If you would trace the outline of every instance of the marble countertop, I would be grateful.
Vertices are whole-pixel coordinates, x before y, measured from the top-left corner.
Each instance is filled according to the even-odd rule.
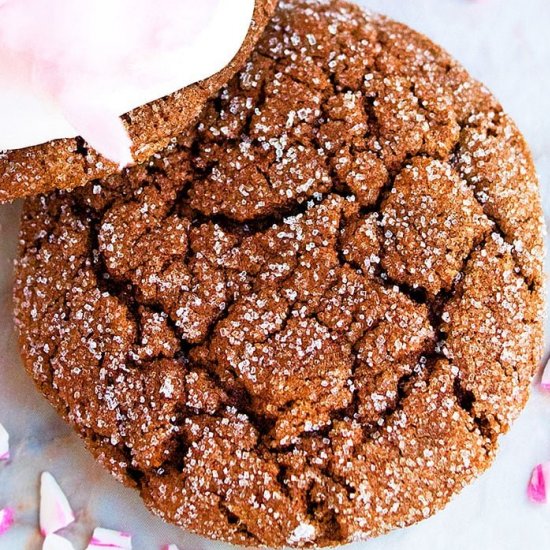
[[[75,545],[76,550],[84,548],[93,528],[98,525],[130,531],[134,536],[134,550],[155,550],[168,543],[177,543],[181,550],[204,550],[229,548],[225,545],[209,542],[166,525],[147,512],[136,493],[122,487],[98,466],[87,453],[78,439],[37,393],[21,367],[11,316],[11,292],[13,260],[16,253],[19,204],[0,207],[0,420],[10,432],[13,459],[10,465],[0,465],[0,508],[7,505],[16,507],[17,524],[0,539],[0,550],[39,550],[42,540],[37,530],[38,480],[41,471],[48,470],[55,475],[66,493],[77,515],[77,522],[64,533]],[[359,0],[363,5],[384,12],[421,30],[447,48],[478,78],[485,82],[496,94],[516,120],[531,145],[540,176],[547,227],[550,223],[550,17],[550,1],[543,0]],[[527,408],[508,434],[502,439],[500,452],[493,468],[465,490],[441,513],[416,526],[370,541],[349,546],[350,550],[418,550],[427,548],[435,550],[528,550],[548,547],[550,539],[550,506],[536,506],[526,501],[525,490],[531,469],[536,463],[550,459],[550,394],[544,395],[535,386]],[[545,357],[550,353],[548,330]]]

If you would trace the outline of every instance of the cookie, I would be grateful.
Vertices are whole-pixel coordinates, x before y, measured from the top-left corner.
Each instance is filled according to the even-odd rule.
[[[168,145],[170,140],[194,124],[205,104],[242,66],[253,49],[275,8],[277,0],[256,0],[254,16],[249,32],[238,54],[226,68],[209,78],[133,110],[122,117],[133,143],[133,156],[137,163],[142,162]],[[104,158],[86,144],[84,140],[77,138],[54,140],[48,143],[23,149],[0,152],[0,203],[57,189],[71,189],[85,184],[95,179],[105,177],[118,171],[116,164]]]
[[[80,434],[95,457],[123,482],[137,488],[148,507],[160,517],[204,536],[247,546],[331,546],[380,535],[431,516],[491,464],[501,436],[523,408],[541,350],[542,227],[540,201],[532,159],[522,136],[491,94],[442,50],[411,29],[342,1],[284,0],[243,70],[206,106],[195,129],[144,164],[71,192],[60,191],[25,202],[14,303],[24,363],[42,392]]]

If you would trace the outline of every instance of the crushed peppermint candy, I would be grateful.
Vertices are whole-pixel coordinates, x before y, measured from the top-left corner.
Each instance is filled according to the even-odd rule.
[[[74,550],[74,547],[70,541],[65,538],[53,533],[46,537],[43,543],[42,550]]]
[[[550,359],[549,359],[543,371],[541,379],[540,385],[543,390],[547,390],[550,391]]]
[[[8,531],[14,523],[15,517],[14,510],[10,508],[4,508],[0,510],[0,535],[2,535]]]
[[[163,547],[163,550],[179,550],[178,546],[174,544],[170,544]]]
[[[54,533],[66,527],[74,521],[75,517],[67,498],[53,476],[49,472],[44,472],[41,477],[40,499],[40,530],[43,536]]]
[[[539,464],[533,470],[528,486],[527,491],[528,498],[533,502],[542,504],[548,502],[548,494],[550,487],[550,462]]]
[[[97,527],[94,531],[91,539],[86,549],[87,550],[98,550],[108,548],[115,550],[132,550],[132,538],[129,533]]]
[[[0,461],[6,461],[10,459],[9,442],[9,435],[7,431],[0,422]]]

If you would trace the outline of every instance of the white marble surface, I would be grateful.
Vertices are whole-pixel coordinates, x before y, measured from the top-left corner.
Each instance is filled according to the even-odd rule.
[[[0,465],[0,508],[9,504],[16,508],[18,524],[0,539],[0,550],[38,550],[42,544],[37,528],[38,476],[44,468],[54,473],[66,491],[77,514],[77,523],[65,532],[74,543],[76,550],[81,550],[95,525],[129,530],[135,535],[134,549],[155,550],[169,542],[177,542],[181,550],[220,549],[227,546],[208,542],[163,524],[147,512],[134,492],[121,487],[93,462],[78,440],[36,393],[21,366],[11,319],[11,273],[16,244],[18,205],[0,207],[0,418],[12,435],[13,462],[6,466]],[[541,179],[547,223],[550,219],[550,55],[550,0],[362,0],[362,4],[387,13],[420,29],[446,47],[493,90],[516,120],[531,144]],[[550,395],[543,395],[535,387],[528,406],[509,434],[503,438],[500,453],[494,467],[460,495],[440,514],[416,526],[379,539],[351,546],[349,550],[425,550],[526,550],[548,548],[550,544],[550,506],[536,506],[526,502],[525,489],[531,467],[539,461],[550,459]],[[546,356],[550,350],[547,339]]]

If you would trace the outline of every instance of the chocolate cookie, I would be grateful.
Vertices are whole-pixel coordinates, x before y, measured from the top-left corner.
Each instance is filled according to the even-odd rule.
[[[276,6],[277,0],[257,0],[252,25],[240,51],[226,68],[209,78],[170,95],[135,109],[122,117],[133,143],[133,155],[136,162],[142,162],[168,145],[170,140],[194,124],[205,104],[243,65],[255,46]],[[0,152],[0,203],[57,189],[71,189],[85,184],[90,181],[116,173],[119,169],[116,165],[100,155],[80,138],[56,140],[45,144],[18,150]]]
[[[148,507],[164,519],[209,537],[249,546],[327,546],[375,536],[429,517],[492,463],[500,436],[524,407],[541,349],[542,224],[537,182],[530,154],[520,133],[490,93],[428,39],[402,25],[342,1],[284,0],[245,67],[206,107],[195,130],[145,164],[68,193],[63,191],[27,200],[23,218],[15,297],[24,363],[41,390],[85,440],[93,455],[122,481],[139,489]]]

